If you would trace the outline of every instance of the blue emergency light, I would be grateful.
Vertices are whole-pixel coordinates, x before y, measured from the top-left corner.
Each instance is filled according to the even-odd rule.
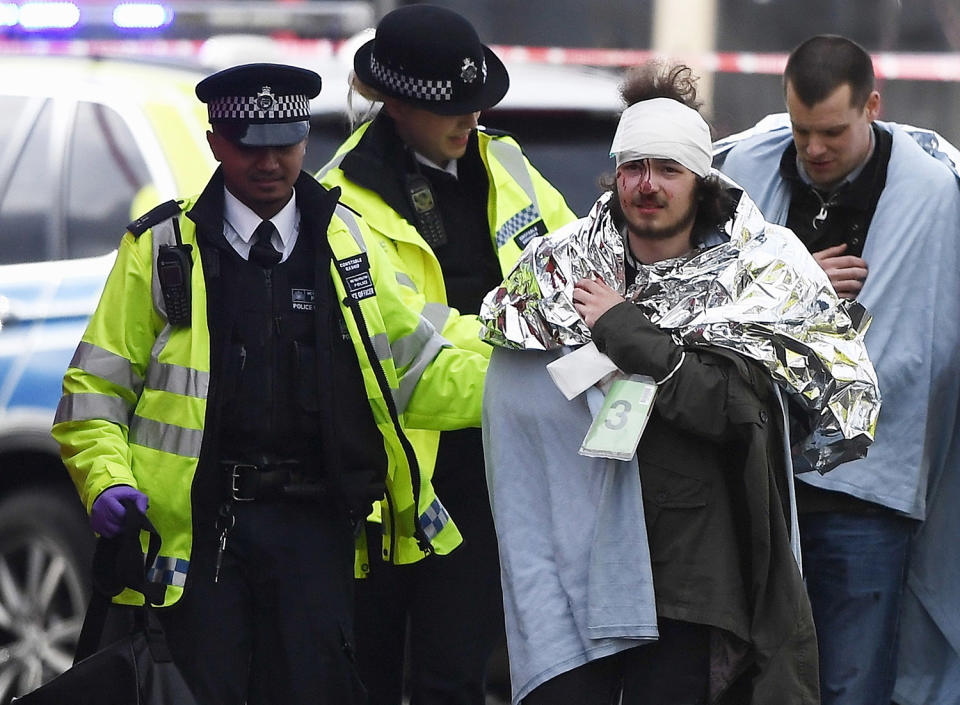
[[[58,39],[84,39],[122,36],[143,37],[154,35],[167,35],[182,38],[205,39],[215,33],[255,32],[265,34],[272,32],[293,32],[301,36],[328,36],[333,32],[357,31],[373,23],[373,11],[370,3],[289,1],[245,3],[232,0],[93,0],[0,0],[0,36],[27,38],[54,36]]]
[[[20,5],[18,23],[24,30],[35,31],[53,29],[68,29],[77,25],[80,19],[80,11],[76,4],[69,2],[30,2]]]
[[[119,29],[140,30],[154,30],[166,27],[174,21],[174,10],[160,3],[150,2],[121,2],[111,8],[107,6],[88,6],[81,9],[77,3],[58,0],[37,0],[23,3],[0,2],[0,27],[18,28],[23,31],[37,33],[75,29],[80,30],[88,27],[107,24]]]
[[[174,13],[172,9],[156,3],[121,3],[114,8],[113,15],[113,22],[116,27],[126,29],[155,29],[169,25],[173,21]]]
[[[19,20],[19,8],[16,4],[10,3],[0,3],[0,27],[12,27],[17,25]]]

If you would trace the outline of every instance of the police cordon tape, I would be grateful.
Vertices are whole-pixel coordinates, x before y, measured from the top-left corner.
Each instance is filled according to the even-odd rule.
[[[670,54],[647,50],[506,46],[493,46],[494,50],[504,61],[619,67],[636,65],[653,58],[666,58],[682,60],[704,71],[727,73],[781,75],[787,61],[788,53],[716,52]],[[960,82],[960,53],[898,53],[882,52],[872,54],[877,77],[881,79]]]
[[[683,60],[702,71],[722,73],[780,75],[788,58],[786,53],[721,52],[679,53],[673,54],[649,50],[492,45],[493,50],[504,60],[513,63],[543,63],[617,68],[640,64],[652,58]],[[0,40],[0,54],[48,54],[94,56],[169,57],[187,58],[201,56],[204,40]],[[950,82],[960,82],[960,52],[924,53],[881,52],[872,54],[878,79]],[[346,40],[273,38],[271,52],[289,58],[331,58]]]

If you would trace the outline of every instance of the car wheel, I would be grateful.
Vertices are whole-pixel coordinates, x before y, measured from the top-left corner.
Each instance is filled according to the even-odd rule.
[[[89,597],[89,569],[94,541],[78,498],[65,492],[30,490],[7,498],[0,505],[0,703],[8,703],[12,697],[29,692],[71,666]]]

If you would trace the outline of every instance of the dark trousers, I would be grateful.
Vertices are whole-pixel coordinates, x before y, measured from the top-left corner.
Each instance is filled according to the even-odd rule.
[[[447,556],[432,555],[411,565],[390,565],[378,560],[381,537],[379,524],[368,524],[371,567],[370,576],[356,583],[356,641],[361,677],[368,691],[369,705],[400,705],[403,691],[405,645],[409,645],[409,688],[411,705],[482,705],[485,701],[485,673],[490,654],[504,630],[497,546],[481,463],[461,463],[456,469],[445,465],[435,483],[440,498],[464,535],[464,543]],[[457,475],[443,474],[443,470],[462,471]],[[476,433],[476,451],[482,453]]]
[[[353,540],[345,514],[332,502],[263,501],[234,504],[236,523],[230,532],[218,582],[213,583],[215,535],[200,534],[194,548],[189,583],[182,599],[175,606],[159,611],[172,654],[198,701],[206,705],[350,705],[363,702],[352,646]]]
[[[801,515],[799,521],[805,580],[818,636],[822,701],[824,705],[871,705],[890,702],[895,682],[901,608],[905,586],[911,539],[918,522],[889,512],[866,514],[824,512]]]
[[[660,639],[656,642],[635,647],[613,655],[595,660],[559,675],[537,687],[522,701],[523,705],[664,705],[697,705],[707,703],[709,694],[710,628],[701,625],[662,619],[659,623]]]

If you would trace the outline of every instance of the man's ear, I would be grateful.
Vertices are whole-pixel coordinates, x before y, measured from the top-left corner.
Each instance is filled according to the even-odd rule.
[[[878,91],[873,91],[868,98],[865,107],[866,114],[869,120],[873,121],[879,118],[881,106],[881,99]]]
[[[220,142],[223,138],[211,130],[206,131],[206,138],[210,149],[216,161],[220,162],[221,160],[219,153]]]

